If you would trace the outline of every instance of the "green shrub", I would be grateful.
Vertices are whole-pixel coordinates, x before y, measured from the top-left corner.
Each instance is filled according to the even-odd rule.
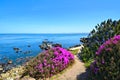
[[[52,76],[62,71],[74,62],[74,55],[70,53],[70,52],[63,48],[59,47],[53,47],[37,56],[36,58],[29,62],[26,66],[26,74],[30,75],[30,76],[35,78],[36,79],[43,78],[47,78]]]
[[[80,49],[75,49],[77,50],[69,50],[73,55],[77,55],[79,50]]]
[[[96,55],[95,61],[91,64],[90,69],[91,67],[91,74],[89,79],[92,80],[120,80],[120,35],[118,35],[110,39],[100,46],[95,55]]]
[[[92,61],[90,60],[95,58],[95,54],[94,54],[97,50],[101,44],[102,44],[107,40],[111,38],[116,35],[120,34],[120,20],[118,21],[112,21],[111,19],[107,19],[109,20],[102,22],[102,23],[97,25],[96,27],[95,25],[95,29],[92,30],[86,39],[88,40],[84,40],[83,43],[84,47],[79,55],[80,55],[83,61],[85,62],[89,62],[89,60]]]

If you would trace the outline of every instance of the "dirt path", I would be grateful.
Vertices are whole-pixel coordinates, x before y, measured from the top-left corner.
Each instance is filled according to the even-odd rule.
[[[81,49],[85,46],[81,45],[77,47],[74,47],[68,49],[71,50]]]
[[[59,74],[59,78],[58,76],[55,80],[84,80],[84,77],[86,76],[78,76],[81,74],[86,72],[86,68],[84,67],[84,63],[83,63],[78,59],[79,58],[75,56],[75,64],[73,64],[73,66],[68,69],[63,73],[60,75]],[[53,78],[53,80],[54,80],[54,79]]]

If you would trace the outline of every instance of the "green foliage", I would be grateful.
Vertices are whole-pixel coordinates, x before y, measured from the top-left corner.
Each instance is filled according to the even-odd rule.
[[[72,50],[70,51],[72,54],[77,55],[79,50],[80,49],[75,49],[77,50]]]
[[[109,19],[106,21],[102,22],[102,23],[95,26],[95,30],[94,28],[90,33],[87,38],[87,41],[83,41],[84,48],[82,50],[80,54],[79,54],[84,62],[88,62],[90,60],[95,58],[95,53],[101,44],[102,44],[107,40],[116,35],[120,34],[120,20],[116,21],[111,21],[113,20]]]
[[[116,36],[113,38],[107,41],[99,47],[99,48],[96,53],[96,57],[94,63],[91,64],[91,71],[90,78],[88,79],[93,80],[120,80],[120,35]]]
[[[85,62],[85,67],[89,69],[91,64],[94,60],[92,59],[87,62]]]

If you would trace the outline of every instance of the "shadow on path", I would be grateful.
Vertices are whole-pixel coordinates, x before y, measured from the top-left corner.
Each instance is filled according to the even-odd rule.
[[[87,80],[88,79],[89,71],[90,73],[89,69],[86,69],[86,71],[84,73],[77,75],[77,79],[75,80]],[[81,62],[82,62],[81,58],[78,54],[77,56]]]
[[[89,72],[89,70],[85,70],[87,71],[79,75],[77,75],[77,79],[75,80],[87,80]]]

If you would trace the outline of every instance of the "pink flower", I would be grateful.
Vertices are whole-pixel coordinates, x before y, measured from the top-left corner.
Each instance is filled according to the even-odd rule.
[[[119,42],[116,40],[111,41],[114,43],[112,44],[117,44]]]
[[[58,56],[58,52],[56,50],[54,53],[55,56]]]
[[[111,41],[110,40],[106,41],[105,44],[108,44],[106,45],[111,44]]]
[[[113,49],[110,48],[108,48],[104,50],[108,51],[111,51]]]
[[[52,69],[54,69],[54,66],[52,64]]]
[[[106,61],[102,60],[102,64],[106,63],[104,62]]]
[[[45,75],[44,73],[45,71],[46,73],[46,68],[49,68],[47,70],[51,70],[48,72],[50,72],[50,76],[51,76],[56,73],[61,71],[66,68],[69,64],[70,62],[74,60],[74,54],[73,56],[70,52],[63,48],[59,47],[55,47],[49,50],[45,51],[41,58],[41,61],[44,61],[40,63],[42,64],[38,64],[35,68],[36,69],[41,73]]]

